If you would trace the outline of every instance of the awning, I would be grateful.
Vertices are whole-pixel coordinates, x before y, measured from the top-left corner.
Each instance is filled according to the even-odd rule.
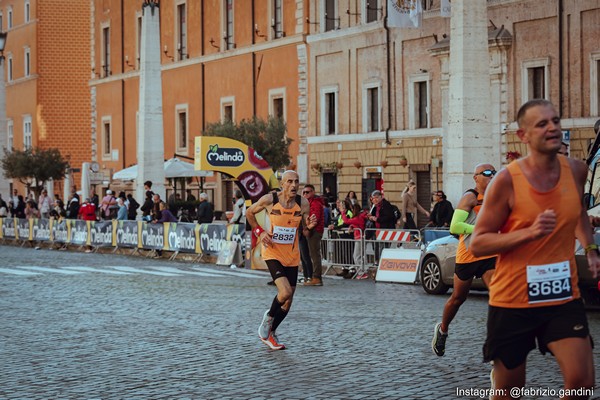
[[[165,178],[205,177],[213,176],[213,171],[196,170],[193,163],[183,161],[175,157],[164,162]],[[125,181],[137,179],[137,172],[138,166],[134,165],[124,169],[113,174],[113,179],[123,180]]]

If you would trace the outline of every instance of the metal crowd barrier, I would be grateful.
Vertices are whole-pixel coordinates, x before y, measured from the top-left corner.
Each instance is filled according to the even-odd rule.
[[[361,240],[354,239],[354,233],[350,233],[346,230],[331,230],[325,231],[321,242],[321,250],[323,258],[324,275],[332,269],[336,271],[343,268],[354,269],[353,278],[366,273],[377,267],[382,251],[386,248],[420,248],[423,242],[423,238],[420,230],[388,229],[368,229],[361,231]]]

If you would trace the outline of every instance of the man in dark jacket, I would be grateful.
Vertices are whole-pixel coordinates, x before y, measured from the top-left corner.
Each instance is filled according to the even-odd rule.
[[[197,217],[199,224],[206,223],[212,223],[214,216],[213,204],[209,202],[207,194],[203,192],[199,195],[199,199],[200,203],[198,206]]]
[[[396,217],[392,206],[390,202],[385,199],[382,194],[380,190],[375,190],[372,194],[372,199],[373,205],[369,219],[375,223],[376,228],[387,229],[395,229],[396,221]]]
[[[431,226],[445,228],[449,228],[452,218],[454,210],[452,205],[450,201],[448,201],[444,192],[438,189],[433,195],[435,203],[434,207],[430,215],[430,221],[428,225]]]
[[[305,275],[306,279],[303,285],[316,286],[323,286],[322,277],[322,262],[321,249],[320,245],[324,230],[324,199],[315,196],[315,189],[312,184],[308,184],[303,187],[302,195],[308,200],[310,207],[309,215],[316,215],[317,225],[312,229],[304,229],[301,239],[305,239],[308,249],[308,255],[305,248],[304,252],[301,245],[301,256],[304,267],[305,263],[313,267],[308,269],[309,274]]]

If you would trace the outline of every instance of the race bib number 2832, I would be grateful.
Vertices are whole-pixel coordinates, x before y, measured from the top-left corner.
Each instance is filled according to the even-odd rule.
[[[273,243],[284,244],[294,244],[297,228],[293,227],[288,227],[274,226],[272,240]]]
[[[541,303],[567,299],[572,298],[572,289],[570,268],[569,261],[566,261],[557,263],[531,266],[527,266],[527,275],[528,297],[529,303]]]

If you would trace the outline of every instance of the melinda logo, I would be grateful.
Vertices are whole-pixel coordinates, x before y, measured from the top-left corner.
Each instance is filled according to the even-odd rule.
[[[211,165],[216,166],[222,166],[235,167],[239,166],[243,164],[245,160],[245,156],[243,151],[239,149],[235,148],[219,148],[217,144],[209,146],[209,151],[207,154],[207,160]]]

